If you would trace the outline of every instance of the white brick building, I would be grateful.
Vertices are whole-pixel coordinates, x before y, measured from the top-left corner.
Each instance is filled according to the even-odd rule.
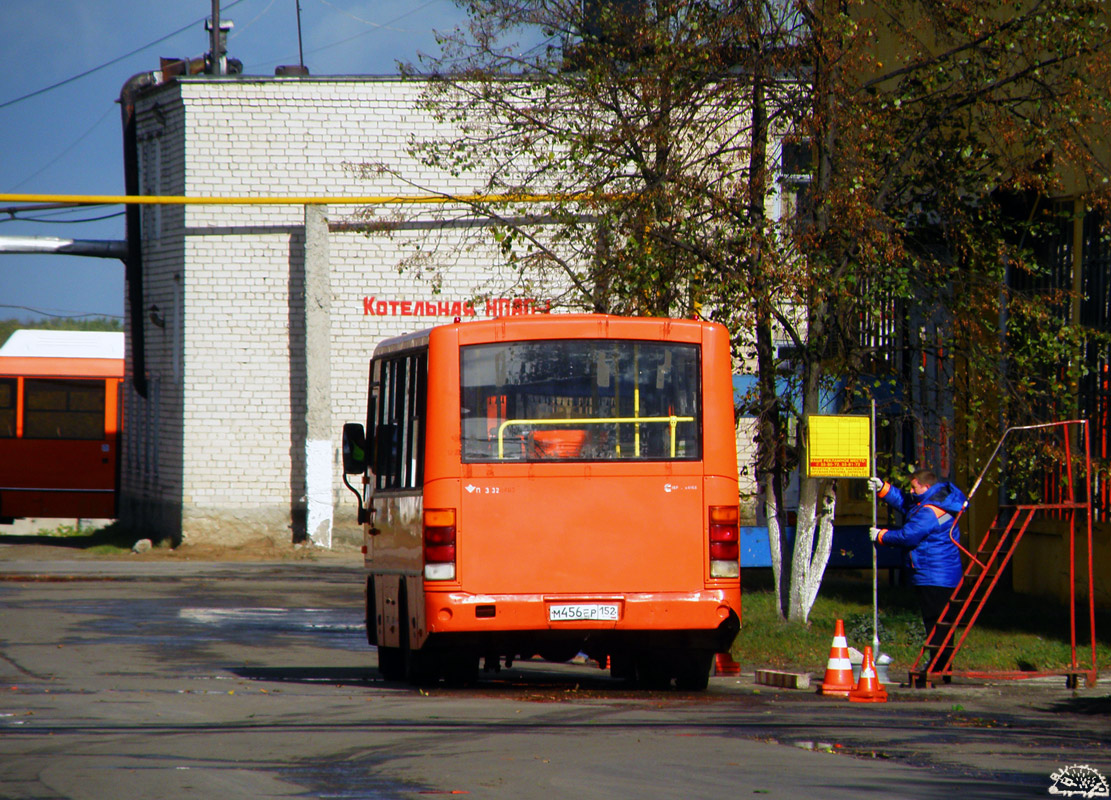
[[[381,338],[434,325],[446,317],[535,311],[535,302],[548,300],[497,269],[498,257],[475,228],[429,226],[432,210],[384,235],[350,231],[357,207],[328,205],[325,232],[316,243],[327,267],[319,306],[306,302],[306,206],[260,205],[150,205],[142,207],[142,331],[129,326],[128,375],[136,369],[134,338],[142,336],[147,397],[128,390],[120,486],[120,522],[154,538],[239,542],[259,535],[281,542],[304,535],[327,545],[333,528],[338,535],[355,535],[354,502],[340,482],[338,435],[341,423],[365,419],[367,357]],[[410,137],[435,132],[435,121],[419,110],[420,82],[369,78],[179,78],[143,91],[134,103],[140,193],[173,196],[292,196],[341,197],[474,192],[479,184],[430,173],[407,155]],[[317,516],[306,531],[306,473],[327,459],[331,492],[316,494]],[[398,269],[418,244],[437,245],[434,269]],[[359,170],[366,163],[386,164],[395,174]],[[305,326],[307,312],[319,322]]]
[[[306,505],[308,371],[305,313],[305,206],[296,205],[143,206],[143,331],[128,329],[129,339],[144,336],[146,399],[132,390],[127,398],[127,432],[121,467],[121,522],[158,537],[236,541],[259,535],[285,542],[303,530]],[[144,195],[200,196],[352,196],[416,194],[420,185],[450,192],[473,192],[473,186],[422,170],[406,153],[410,136],[433,130],[434,123],[416,109],[420,83],[360,78],[292,79],[239,77],[220,80],[180,78],[145,91],[135,103],[140,190]],[[397,268],[418,240],[430,237],[418,224],[375,236],[343,230],[357,210],[350,206],[329,206],[327,342],[311,348],[313,364],[327,357],[330,428],[365,418],[367,357],[378,339],[435,324],[445,315],[487,314],[485,304],[463,306],[481,293],[522,300],[518,291],[499,293],[494,253],[446,246],[464,235],[449,228],[436,233],[444,268],[438,294],[429,278]],[[353,529],[353,508],[336,468],[330,470],[338,530]],[[366,181],[357,165],[382,162],[401,173],[401,180],[381,173]],[[133,348],[129,349],[128,372],[136,369]]]

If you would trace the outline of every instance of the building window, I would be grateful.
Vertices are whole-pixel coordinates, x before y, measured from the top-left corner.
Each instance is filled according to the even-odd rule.
[[[1111,519],[1111,387],[1111,346],[1091,339],[1085,345],[1084,359],[1087,370],[1080,380],[1078,401],[1080,416],[1089,420],[1092,455],[1098,465],[1094,472],[1092,495],[1095,521],[1105,522]],[[1083,221],[1081,235],[1081,291],[1079,314],[1081,324],[1100,333],[1111,333],[1111,240],[1111,221],[1098,212],[1088,212]]]
[[[794,231],[803,231],[813,220],[812,180],[813,162],[812,150],[808,139],[797,140],[789,138],[785,138],[780,141],[778,190],[778,219],[788,222]]]
[[[1062,321],[1076,320],[1095,335],[1111,333],[1111,246],[1108,241],[1108,219],[1099,212],[1087,212],[1082,218],[1074,215],[1074,204],[1070,201],[1053,205],[1042,234],[1033,245],[1035,257],[1041,269],[1040,275],[1012,272],[1009,279],[1012,290],[1047,295],[1054,311]],[[1088,420],[1093,468],[1092,504],[1094,521],[1111,521],[1111,348],[1097,336],[1090,336],[1078,354],[1083,363],[1076,397],[1057,397],[1052,406],[1040,409],[1047,420],[1081,418]],[[1052,466],[1040,481],[1036,495],[1048,502],[1060,501],[1064,497],[1065,487],[1058,467]],[[1075,364],[1061,363],[1046,366],[1047,376],[1068,374]]]

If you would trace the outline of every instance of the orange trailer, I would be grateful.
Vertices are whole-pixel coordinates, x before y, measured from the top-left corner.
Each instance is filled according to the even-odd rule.
[[[620,676],[654,687],[675,680],[682,688],[705,688],[715,653],[727,651],[740,625],[738,486],[729,335],[723,327],[706,322],[585,315],[539,315],[448,325],[382,342],[371,359],[367,425],[344,425],[344,474],[364,475],[359,498],[368,573],[366,599],[368,640],[378,648],[380,670],[389,678],[470,680],[483,660],[489,668],[535,654],[560,662],[584,652]]]
[[[120,389],[124,374],[123,333],[17,330],[0,351],[0,519],[7,521],[23,517],[113,518],[116,514],[116,490],[118,471],[118,439],[122,414]]]

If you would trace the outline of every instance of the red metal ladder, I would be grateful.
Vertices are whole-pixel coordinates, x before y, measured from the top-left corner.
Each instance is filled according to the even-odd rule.
[[[953,675],[1010,679],[1028,678],[1063,674],[1070,689],[1077,685],[1078,676],[1085,675],[1087,687],[1094,687],[1098,678],[1096,650],[1093,580],[1090,475],[1090,451],[1087,420],[1071,420],[1062,422],[1008,428],[974,485],[962,510],[954,517],[949,536],[967,559],[964,573],[934,628],[929,631],[926,640],[910,670],[910,685],[924,687]],[[1066,668],[1046,671],[974,672],[952,670],[955,658],[1035,515],[1059,511],[1068,521],[1069,539],[1071,664]],[[1064,492],[1060,502],[1002,506],[974,554],[965,549],[954,535],[958,530],[957,523],[1001,450],[1005,440],[1011,432],[1058,427],[1063,441]],[[1077,659],[1076,592],[1076,516],[1082,512],[1087,526],[1089,631],[1091,646],[1091,666],[1080,668]],[[1084,481],[1079,499],[1073,474],[1069,426],[1081,425],[1084,437]]]

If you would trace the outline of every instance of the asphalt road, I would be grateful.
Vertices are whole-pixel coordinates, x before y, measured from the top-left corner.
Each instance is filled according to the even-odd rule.
[[[993,685],[963,683],[933,690],[892,689],[889,703],[865,705],[754,685],[751,673],[713,679],[706,693],[630,691],[596,667],[525,662],[485,677],[471,690],[419,689],[381,680],[362,628],[362,574],[354,557],[260,563],[30,559],[0,543],[0,796],[7,798],[415,798],[453,793],[478,798],[768,798],[1011,798],[1048,796],[1053,774],[1074,764],[1111,777],[1111,699],[1103,682],[1094,689],[1067,690],[1063,679]]]

